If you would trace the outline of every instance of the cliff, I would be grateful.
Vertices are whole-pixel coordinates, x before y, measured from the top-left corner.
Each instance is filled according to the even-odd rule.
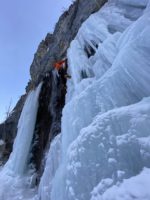
[[[53,63],[65,57],[66,56],[66,52],[69,46],[71,41],[73,40],[77,33],[82,23],[93,13],[100,9],[100,7],[107,1],[105,0],[90,1],[86,0],[76,0],[70,7],[68,10],[63,13],[56,25],[53,33],[48,33],[46,37],[39,45],[36,53],[35,53],[33,61],[30,68],[31,79],[28,83],[26,89],[26,93],[21,97],[13,110],[12,114],[9,117],[3,124],[0,124],[0,138],[4,139],[6,144],[3,150],[5,159],[2,156],[2,160],[7,160],[10,153],[12,149],[13,142],[16,135],[18,122],[27,94],[40,83],[40,81],[44,80],[44,84],[49,84],[52,86],[45,86],[51,90],[53,86],[52,78],[47,82],[45,77],[47,72],[50,73],[53,68]],[[62,101],[62,103],[56,107],[56,104],[54,106],[59,114],[57,121],[57,126],[60,127],[61,112],[64,105],[65,91],[62,91],[62,85],[56,89],[55,93],[56,92],[55,96],[59,99],[54,101]],[[49,96],[51,92],[45,91],[44,87],[42,87],[41,95],[46,101],[45,109],[48,116],[51,115],[48,106],[52,98],[45,99],[48,94]],[[49,116],[44,122],[39,122],[39,116],[37,119],[37,123],[40,123],[42,127],[44,126],[47,131],[51,129],[50,125],[52,120]],[[60,128],[59,127],[57,133],[60,132]],[[55,135],[56,133],[51,133],[51,135]],[[42,134],[47,135],[46,132]],[[48,75],[51,77],[53,75]]]
[[[55,39],[52,34],[48,34],[45,40],[40,44],[31,67],[32,78],[27,87],[27,95],[23,99],[24,105],[19,120],[17,133],[11,154],[7,162],[0,169],[0,199],[11,200],[25,199],[32,200],[121,200],[150,199],[149,185],[150,183],[150,134],[149,130],[150,122],[150,56],[150,41],[149,37],[150,33],[150,0],[139,1],[137,0],[109,0],[98,11],[90,15],[88,19],[83,22],[76,35],[70,43],[66,53],[62,46],[56,54],[58,46],[54,46]],[[66,80],[63,75],[58,76],[57,71],[53,69],[53,63],[62,57],[67,57],[68,63],[68,73],[71,77]],[[85,1],[77,1],[69,8],[69,14],[74,7],[74,18],[79,20],[80,13],[79,11]],[[60,25],[63,24],[61,28],[57,24],[54,32],[61,34],[62,27],[65,27],[65,20],[64,15],[60,18]],[[0,147],[4,146],[0,139]],[[49,54],[50,48],[54,50]],[[55,52],[52,59],[50,55]]]

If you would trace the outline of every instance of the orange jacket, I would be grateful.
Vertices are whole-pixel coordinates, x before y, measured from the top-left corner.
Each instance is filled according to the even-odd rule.
[[[65,63],[65,60],[61,60],[63,61],[56,62],[54,65],[55,69],[59,70],[60,69],[62,68],[64,63]]]

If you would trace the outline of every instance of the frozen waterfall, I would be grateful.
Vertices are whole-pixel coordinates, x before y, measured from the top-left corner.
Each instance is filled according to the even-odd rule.
[[[34,90],[29,93],[22,111],[18,124],[18,129],[17,136],[14,143],[13,148],[13,150],[8,161],[5,166],[5,168],[10,170],[16,174],[22,174],[24,171],[26,166],[29,153],[32,140],[35,126],[37,112],[38,106],[38,99],[42,84],[38,84],[40,85]]]
[[[13,151],[8,161],[0,173],[0,182],[5,183],[0,188],[0,200],[91,200],[150,200],[149,186],[150,182],[150,109],[150,10],[150,1],[146,0],[109,0],[97,13],[93,14],[84,22],[79,30],[77,35],[71,43],[67,53],[69,63],[68,73],[72,78],[67,80],[67,88],[66,103],[62,115],[61,134],[54,138],[46,155],[46,160],[44,172],[37,189],[30,187],[31,177],[30,173],[24,174],[26,167],[32,139],[38,105],[38,98],[41,87],[41,83],[36,90],[30,92],[28,96],[19,121],[17,137],[14,144]]]
[[[38,197],[42,199],[42,200],[46,200],[50,199],[52,186],[52,182],[55,175],[57,169],[59,165],[60,160],[61,148],[60,150],[61,144],[61,134],[57,136],[56,136],[52,142],[50,149],[46,157],[47,159],[46,164],[43,175],[40,182],[38,193]]]
[[[150,112],[149,108],[150,102],[149,98],[150,94],[150,55],[150,25],[150,10],[144,11],[148,1],[139,1],[133,0],[129,1],[119,0],[109,0],[100,11],[90,16],[88,20],[81,27],[76,37],[72,42],[68,51],[69,67],[69,73],[73,78],[67,82],[68,90],[66,100],[66,104],[63,111],[62,124],[62,152],[60,165],[53,180],[51,196],[51,200],[99,200],[103,199],[102,195],[109,188],[120,184],[125,179],[136,175],[140,173],[144,167],[150,167],[150,148],[149,143],[143,143],[149,138],[150,118]]]
[[[30,182],[28,176],[24,177],[25,170],[27,170],[26,168],[32,141],[35,126],[36,118],[38,107],[38,100],[42,84],[42,82],[36,89],[31,91],[28,95],[23,108],[18,124],[18,130],[16,138],[13,146],[13,150],[10,156],[8,161],[5,165],[0,173],[0,182],[4,184],[0,186],[0,199],[3,200],[9,200],[11,199],[16,200],[21,199],[21,195],[22,197],[23,195],[25,200],[26,193],[27,188],[26,188],[29,183]],[[33,191],[29,191],[31,192],[29,196],[31,196],[31,195]]]

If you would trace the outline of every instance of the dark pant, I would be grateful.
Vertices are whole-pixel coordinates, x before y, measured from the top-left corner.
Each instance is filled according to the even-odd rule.
[[[67,74],[66,70],[64,68],[60,68],[62,69],[59,69],[58,73],[59,73],[62,83],[63,84],[65,85],[66,83],[66,77],[65,77]]]

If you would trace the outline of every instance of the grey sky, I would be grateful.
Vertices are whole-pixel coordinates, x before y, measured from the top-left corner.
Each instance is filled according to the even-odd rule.
[[[29,68],[32,62],[34,54],[40,41],[46,36],[47,32],[52,32],[55,24],[62,12],[68,8],[71,3],[71,0],[9,0],[0,0],[0,121],[4,120],[4,114],[12,98],[13,107],[14,106],[19,97],[24,93],[24,89],[30,77],[29,74]]]

